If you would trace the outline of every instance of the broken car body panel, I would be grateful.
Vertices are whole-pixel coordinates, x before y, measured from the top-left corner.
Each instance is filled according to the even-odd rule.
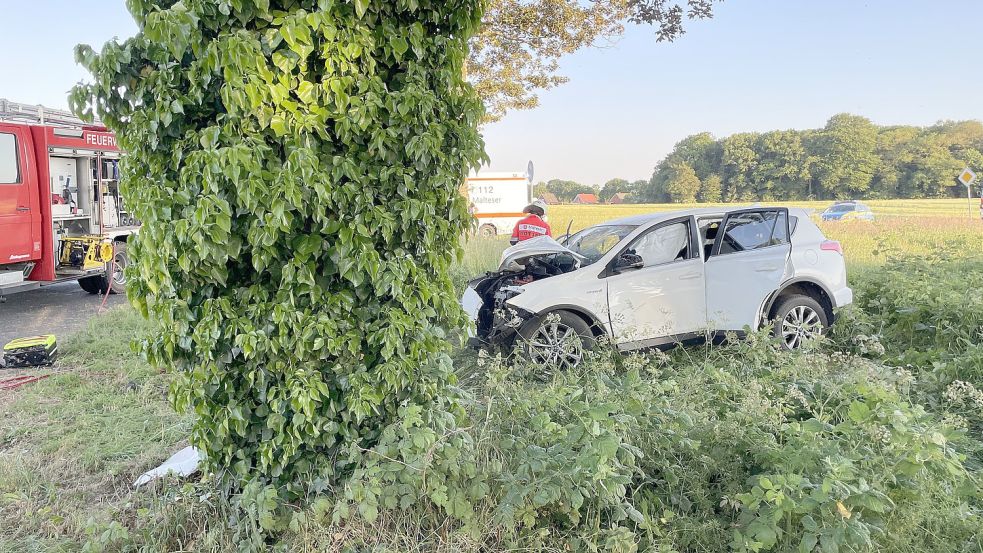
[[[558,254],[567,254],[578,260],[578,264],[583,261],[584,257],[565,247],[549,236],[539,236],[518,243],[507,248],[502,254],[499,266],[499,270],[521,271],[530,259]]]

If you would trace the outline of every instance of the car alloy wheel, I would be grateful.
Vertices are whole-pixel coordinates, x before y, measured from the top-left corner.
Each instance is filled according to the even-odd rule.
[[[578,331],[561,321],[544,321],[529,339],[528,348],[531,359],[536,363],[561,368],[572,368],[580,363],[584,355],[584,346]]]
[[[804,341],[814,339],[822,335],[823,325],[822,320],[818,313],[810,307],[805,305],[798,305],[788,311],[781,324],[781,335],[785,345],[789,349],[795,349],[801,346]]]

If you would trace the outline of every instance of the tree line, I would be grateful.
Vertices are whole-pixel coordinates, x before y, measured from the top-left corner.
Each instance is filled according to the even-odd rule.
[[[863,116],[840,114],[832,117],[822,129],[773,131],[762,133],[740,133],[716,140],[709,132],[692,135],[677,143],[671,153],[658,163],[650,180],[634,191],[634,200],[642,202],[706,202],[759,200],[933,198],[965,194],[965,190],[955,179],[961,169],[967,166],[983,170],[983,124],[979,121],[944,121],[928,127],[904,126],[878,126]]]
[[[590,186],[567,180],[553,180],[536,185],[535,193],[551,192],[562,202],[569,201],[580,192],[597,193],[604,202],[616,193],[625,193],[624,202],[661,203],[855,199],[932,198],[965,195],[965,189],[954,180],[962,168],[969,167],[983,174],[983,124],[979,121],[944,121],[928,127],[906,126],[878,126],[863,116],[840,114],[832,117],[822,129],[780,130],[761,133],[745,132],[718,139],[706,131],[682,139],[665,158],[658,162],[650,179],[631,182],[620,178],[611,179],[602,186]]]
[[[572,180],[554,179],[544,182],[537,183],[533,188],[533,195],[539,198],[549,197],[551,193],[559,203],[570,203],[578,194],[594,194],[602,201],[608,201],[617,193],[627,193],[626,200],[631,197],[634,201],[634,191],[646,186],[648,181],[642,180],[632,182],[619,178],[613,178],[603,185],[587,185]]]

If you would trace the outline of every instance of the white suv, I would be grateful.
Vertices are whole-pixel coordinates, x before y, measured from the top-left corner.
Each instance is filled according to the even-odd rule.
[[[852,290],[847,286],[845,264],[840,243],[826,239],[805,211],[774,207],[755,207],[732,210],[717,208],[656,213],[625,218],[590,227],[562,240],[562,244],[546,236],[527,240],[505,250],[499,270],[470,281],[461,303],[476,325],[472,346],[510,348],[517,343],[533,361],[563,366],[575,366],[599,337],[606,337],[622,351],[709,339],[728,331],[741,332],[774,322],[774,333],[789,350],[820,334],[833,322],[834,309],[852,302]]]

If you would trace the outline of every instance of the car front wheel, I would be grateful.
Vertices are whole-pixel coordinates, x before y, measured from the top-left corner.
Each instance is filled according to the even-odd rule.
[[[817,338],[823,334],[829,325],[829,321],[826,312],[818,302],[810,297],[802,295],[796,295],[787,298],[781,302],[775,312],[774,335],[779,338],[784,348],[790,350],[799,348],[807,341]]]
[[[519,331],[518,335],[520,347],[528,359],[534,363],[560,369],[567,369],[575,367],[583,361],[586,352],[593,347],[594,339],[589,327],[581,318],[570,312],[559,311],[536,318],[526,323]]]

